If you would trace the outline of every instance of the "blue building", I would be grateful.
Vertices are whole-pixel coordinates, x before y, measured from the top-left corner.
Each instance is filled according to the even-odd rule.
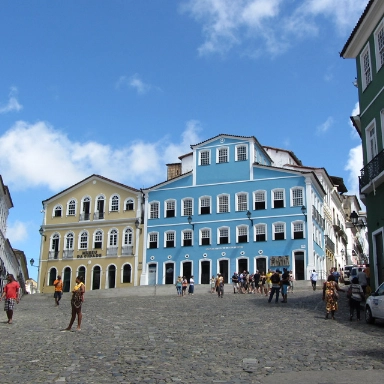
[[[192,152],[179,158],[181,163],[168,164],[168,180],[144,190],[145,204],[142,284],[173,284],[179,275],[189,277],[193,274],[196,284],[208,284],[211,276],[221,272],[228,283],[233,273],[246,270],[250,272],[280,269],[292,270],[297,280],[308,279],[312,269],[324,269],[324,221],[321,215],[313,215],[313,208],[321,213],[325,192],[315,173],[310,169],[300,168],[301,162],[292,153],[287,151],[273,159],[269,153],[273,152],[270,147],[263,147],[254,136],[249,137],[222,134],[190,147]],[[298,167],[294,169],[283,168],[282,163]]]

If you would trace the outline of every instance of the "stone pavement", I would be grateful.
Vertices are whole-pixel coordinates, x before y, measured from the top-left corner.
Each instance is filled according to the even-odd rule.
[[[83,313],[82,331],[76,332],[59,332],[68,325],[70,317],[70,293],[65,294],[60,306],[55,308],[52,295],[25,295],[14,312],[14,323],[8,326],[4,312],[0,324],[0,381],[12,383],[162,383],[269,383],[354,384],[368,382],[372,384],[382,382],[384,370],[384,351],[383,347],[384,323],[366,325],[363,315],[361,322],[350,322],[345,295],[341,294],[340,307],[335,320],[325,320],[320,290],[313,292],[306,283],[288,295],[288,303],[268,304],[265,295],[234,294],[231,287],[227,285],[224,298],[220,299],[205,286],[197,286],[194,296],[177,297],[175,287],[146,287],[130,289],[86,292]]]

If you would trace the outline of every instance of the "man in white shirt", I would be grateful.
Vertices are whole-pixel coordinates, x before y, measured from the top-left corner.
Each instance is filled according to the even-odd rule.
[[[358,268],[357,279],[358,277],[358,282],[361,286],[363,290],[365,296],[367,284],[367,280],[365,272],[362,271],[362,268]]]
[[[318,277],[318,275],[316,271],[314,269],[310,277],[311,282],[313,290],[315,291],[316,289],[316,285]]]

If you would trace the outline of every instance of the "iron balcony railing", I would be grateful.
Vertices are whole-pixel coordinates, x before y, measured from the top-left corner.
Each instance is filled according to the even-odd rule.
[[[326,248],[330,250],[334,255],[335,252],[335,245],[333,241],[328,237],[330,236],[325,235],[325,242]]]
[[[129,255],[129,256],[133,255],[133,246],[123,246],[122,249],[122,255],[126,256]]]
[[[59,251],[49,251],[48,255],[48,259],[51,260],[60,258],[59,257]]]
[[[104,217],[105,213],[103,212],[95,212],[93,216],[94,220],[99,220],[104,219]]]
[[[370,183],[370,181],[377,177],[380,173],[384,171],[384,150],[382,150],[379,154],[374,157],[360,172],[361,172],[361,176],[359,178],[359,184],[360,190]]]
[[[64,250],[63,253],[63,259],[73,259],[74,250]]]
[[[80,216],[79,220],[82,221],[89,221],[90,219],[90,213],[81,213]]]
[[[107,250],[107,256],[117,256],[118,251],[118,247],[108,247]]]

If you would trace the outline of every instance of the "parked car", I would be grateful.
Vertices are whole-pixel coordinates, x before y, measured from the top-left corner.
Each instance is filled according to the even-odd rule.
[[[350,283],[352,279],[350,276],[350,275],[352,268],[356,268],[358,266],[354,265],[346,265],[344,268],[343,279],[344,277],[344,284],[346,285],[350,284]]]
[[[366,301],[365,310],[365,319],[367,323],[372,324],[374,323],[375,319],[380,319],[384,320],[384,282],[377,289],[377,290],[368,297]]]

